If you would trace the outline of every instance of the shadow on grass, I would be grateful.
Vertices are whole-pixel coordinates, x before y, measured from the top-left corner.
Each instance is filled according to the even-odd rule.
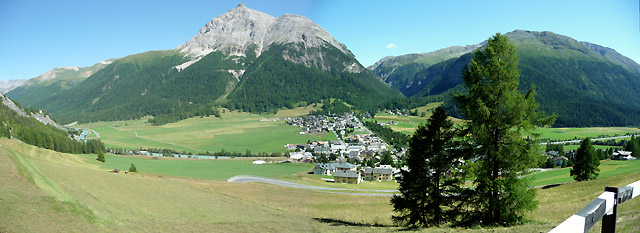
[[[543,189],[547,189],[557,187],[566,183],[556,183],[558,184],[554,184],[546,185],[540,188]]]
[[[329,224],[333,226],[349,226],[370,227],[395,227],[392,225],[379,224],[377,223],[373,224],[367,223],[351,222],[342,220],[326,218],[315,218],[313,219],[319,222]]]

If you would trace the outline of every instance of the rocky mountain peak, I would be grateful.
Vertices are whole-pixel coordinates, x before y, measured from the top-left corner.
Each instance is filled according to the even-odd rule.
[[[263,41],[266,33],[270,27],[275,22],[275,18],[267,14],[248,8],[240,3],[237,7],[232,9],[208,22],[197,34],[184,44],[180,46],[176,49],[192,57],[202,57],[211,52],[218,51],[231,55],[245,56],[247,48],[251,45],[256,45],[256,54],[260,54],[263,49]]]
[[[319,48],[330,45],[353,58],[353,54],[344,45],[336,40],[324,29],[306,17],[290,14],[285,14],[277,18],[256,10],[251,9],[241,4],[208,22],[197,34],[184,44],[175,49],[194,58],[189,64],[185,63],[179,67],[183,69],[195,62],[200,58],[214,51],[219,51],[229,56],[246,56],[247,49],[254,49],[255,55],[259,56],[273,44],[301,44],[306,48]]]

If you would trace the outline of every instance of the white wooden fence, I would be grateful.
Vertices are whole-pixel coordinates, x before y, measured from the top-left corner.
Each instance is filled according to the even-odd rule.
[[[640,195],[640,181],[637,181],[621,188],[606,187],[604,192],[593,201],[577,213],[567,219],[559,225],[550,231],[550,233],[582,233],[586,232],[601,219],[603,219],[602,228],[601,232],[615,232],[616,214],[617,216],[617,205]]]

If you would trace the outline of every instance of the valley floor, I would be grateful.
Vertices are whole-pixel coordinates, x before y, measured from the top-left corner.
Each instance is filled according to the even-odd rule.
[[[0,232],[74,232],[139,231],[178,232],[190,231],[201,232],[383,232],[404,230],[393,226],[390,218],[393,213],[388,197],[353,196],[325,193],[258,183],[233,183],[212,179],[182,178],[144,173],[115,174],[107,172],[105,168],[91,161],[91,156],[64,154],[36,148],[14,140],[0,139],[0,200]],[[607,186],[621,186],[640,179],[640,171],[581,183],[572,183],[538,191],[539,208],[530,214],[531,221],[519,226],[508,228],[475,229],[439,228],[419,229],[425,232],[540,232],[549,230],[593,200]],[[618,232],[640,232],[640,201],[635,199],[619,206]],[[591,229],[594,233],[600,229]]]

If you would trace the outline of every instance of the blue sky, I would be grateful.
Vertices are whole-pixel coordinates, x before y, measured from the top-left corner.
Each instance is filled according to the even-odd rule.
[[[282,0],[270,1],[244,0],[246,6],[277,17],[285,13],[289,13],[306,16],[327,30],[338,40],[346,45],[363,65],[368,66],[385,56],[412,53],[428,52],[451,46],[480,43],[497,32],[505,33],[518,29],[540,31],[549,31],[612,48],[640,63],[640,21],[638,0],[592,1],[588,0],[572,1],[436,1],[418,0],[414,1],[330,0],[321,1],[299,0]],[[179,1],[116,0],[104,1],[64,1],[0,0],[0,80],[25,79],[37,76],[55,67],[74,66],[89,66],[105,59],[122,57],[147,51],[172,49],[185,42],[210,20],[237,6],[239,1],[216,0],[198,1],[183,0]]]

